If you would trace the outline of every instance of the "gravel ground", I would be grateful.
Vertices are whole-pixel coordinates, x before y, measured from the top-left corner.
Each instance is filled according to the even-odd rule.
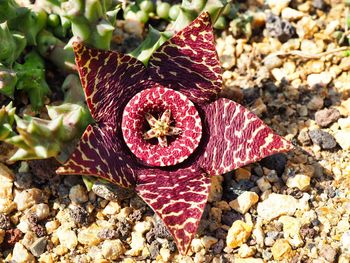
[[[349,10],[342,1],[325,1],[321,0],[305,1],[268,1],[256,0],[240,5],[241,22],[248,17],[252,17],[252,27],[245,27],[236,21],[231,22],[228,30],[217,36],[217,50],[224,69],[224,80],[225,88],[222,95],[240,102],[260,117],[278,133],[294,143],[296,149],[287,154],[278,154],[225,175],[213,177],[210,196],[196,237],[193,241],[188,256],[184,257],[178,254],[174,241],[164,226],[142,200],[129,191],[109,184],[99,183],[94,185],[91,191],[87,191],[80,177],[76,176],[57,177],[54,172],[58,164],[53,160],[24,162],[15,164],[6,163],[6,157],[12,151],[1,144],[0,171],[0,262],[126,262],[237,262],[257,263],[262,262],[350,262],[350,254],[350,57],[344,57],[342,36],[350,36],[345,19]],[[129,33],[120,32],[121,36]]]

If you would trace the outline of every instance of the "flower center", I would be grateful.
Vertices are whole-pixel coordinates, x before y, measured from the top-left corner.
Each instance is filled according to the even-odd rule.
[[[149,140],[153,138],[157,138],[160,146],[165,147],[168,145],[167,138],[167,136],[173,136],[178,135],[181,133],[181,129],[174,126],[171,126],[171,122],[170,118],[171,116],[171,112],[168,108],[161,116],[158,120],[152,115],[149,113],[145,113],[145,118],[150,126],[150,130],[149,130],[142,135],[145,140]]]
[[[168,166],[175,165],[182,162],[188,158],[197,147],[200,141],[202,133],[202,126],[200,117],[194,105],[186,96],[179,92],[158,86],[156,87],[144,90],[134,96],[126,106],[123,113],[122,130],[124,139],[133,154],[147,164],[154,166]]]

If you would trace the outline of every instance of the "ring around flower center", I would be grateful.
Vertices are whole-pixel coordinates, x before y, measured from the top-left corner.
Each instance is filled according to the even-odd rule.
[[[179,92],[163,87],[158,86],[156,87],[144,90],[135,95],[128,103],[124,109],[122,123],[122,131],[125,142],[133,154],[142,161],[153,166],[168,166],[175,165],[184,161],[191,155],[198,146],[202,135],[202,124],[199,114],[194,105],[186,96]]]

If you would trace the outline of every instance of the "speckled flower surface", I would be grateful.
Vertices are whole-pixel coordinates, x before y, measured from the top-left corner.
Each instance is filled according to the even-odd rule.
[[[208,197],[210,182],[209,176],[222,174],[275,153],[286,151],[292,148],[290,143],[274,133],[256,116],[240,105],[230,100],[216,97],[222,88],[221,69],[215,49],[213,32],[209,14],[203,13],[188,26],[162,45],[152,56],[147,67],[131,56],[109,51],[103,51],[89,48],[78,42],[74,47],[76,59],[88,106],[96,123],[87,128],[71,157],[57,172],[63,174],[80,174],[98,176],[124,187],[134,187],[139,196],[160,216],[174,237],[180,252],[185,255],[195,234]]]

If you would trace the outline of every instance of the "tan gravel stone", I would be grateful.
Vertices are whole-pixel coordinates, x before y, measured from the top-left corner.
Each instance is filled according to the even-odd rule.
[[[107,259],[112,260],[116,260],[120,258],[124,253],[125,251],[125,249],[122,242],[118,239],[114,240],[105,240],[102,244],[102,255]]]
[[[35,188],[30,188],[32,189],[28,189],[21,192],[16,192],[14,200],[17,206],[17,209],[21,211],[26,209],[38,203],[45,202],[46,197],[45,199],[43,192],[39,189]]]
[[[72,202],[79,203],[84,203],[88,201],[88,197],[87,192],[85,187],[81,185],[75,185],[70,189],[69,193],[69,197]]]
[[[278,221],[283,224],[283,230],[284,238],[286,238],[293,247],[299,247],[304,244],[304,243],[300,235],[301,222],[297,218],[289,216],[281,216]]]
[[[250,180],[251,176],[251,172],[247,169],[243,168],[237,168],[239,169],[235,170],[235,179],[236,181],[245,180]]]
[[[100,237],[98,236],[98,232],[101,231],[101,228],[95,224],[93,224],[89,226],[89,227],[82,230],[78,233],[78,239],[79,243],[89,246],[92,246],[97,245],[102,241]]]
[[[304,174],[296,174],[293,176],[288,178],[286,184],[289,188],[293,188],[295,187],[302,191],[304,191],[308,190],[310,186],[311,178],[308,176]]]
[[[235,248],[240,246],[246,242],[250,236],[252,231],[252,226],[248,224],[241,220],[236,220],[229,229],[226,240],[227,246],[231,248]]]
[[[293,197],[292,196],[273,193],[269,195],[267,199],[262,202],[259,203],[257,209],[258,216],[259,216],[266,220],[271,220],[278,217],[282,215],[293,215],[296,210],[299,206],[299,201]]]
[[[25,248],[21,243],[17,242],[14,247],[13,250],[12,261],[19,263],[34,263],[35,261],[35,259],[33,255],[25,249]]]
[[[232,209],[242,214],[244,214],[254,205],[258,202],[259,198],[259,197],[255,192],[251,192],[247,191],[243,193],[234,200],[229,203]]]
[[[75,248],[77,246],[78,242],[77,236],[73,230],[67,229],[63,227],[59,227],[56,232],[61,245],[66,248],[71,250]]]
[[[292,248],[287,240],[283,239],[278,239],[274,244],[271,250],[274,258],[276,260],[287,260],[291,258],[293,254]]]
[[[282,18],[287,20],[290,21],[295,21],[301,19],[301,18],[306,15],[304,13],[294,9],[287,7],[283,9],[281,14]]]
[[[119,203],[115,201],[110,201],[107,206],[103,209],[102,213],[105,215],[115,215],[119,213],[121,209],[121,207]]]
[[[6,166],[4,164],[0,163],[0,198],[3,198],[12,200],[13,196],[12,192],[14,176],[13,172]]]
[[[9,214],[16,209],[16,203],[8,199],[2,198],[0,198],[0,213]]]
[[[350,150],[350,129],[345,129],[347,130],[340,130],[336,132],[334,136],[336,140],[343,150]]]

